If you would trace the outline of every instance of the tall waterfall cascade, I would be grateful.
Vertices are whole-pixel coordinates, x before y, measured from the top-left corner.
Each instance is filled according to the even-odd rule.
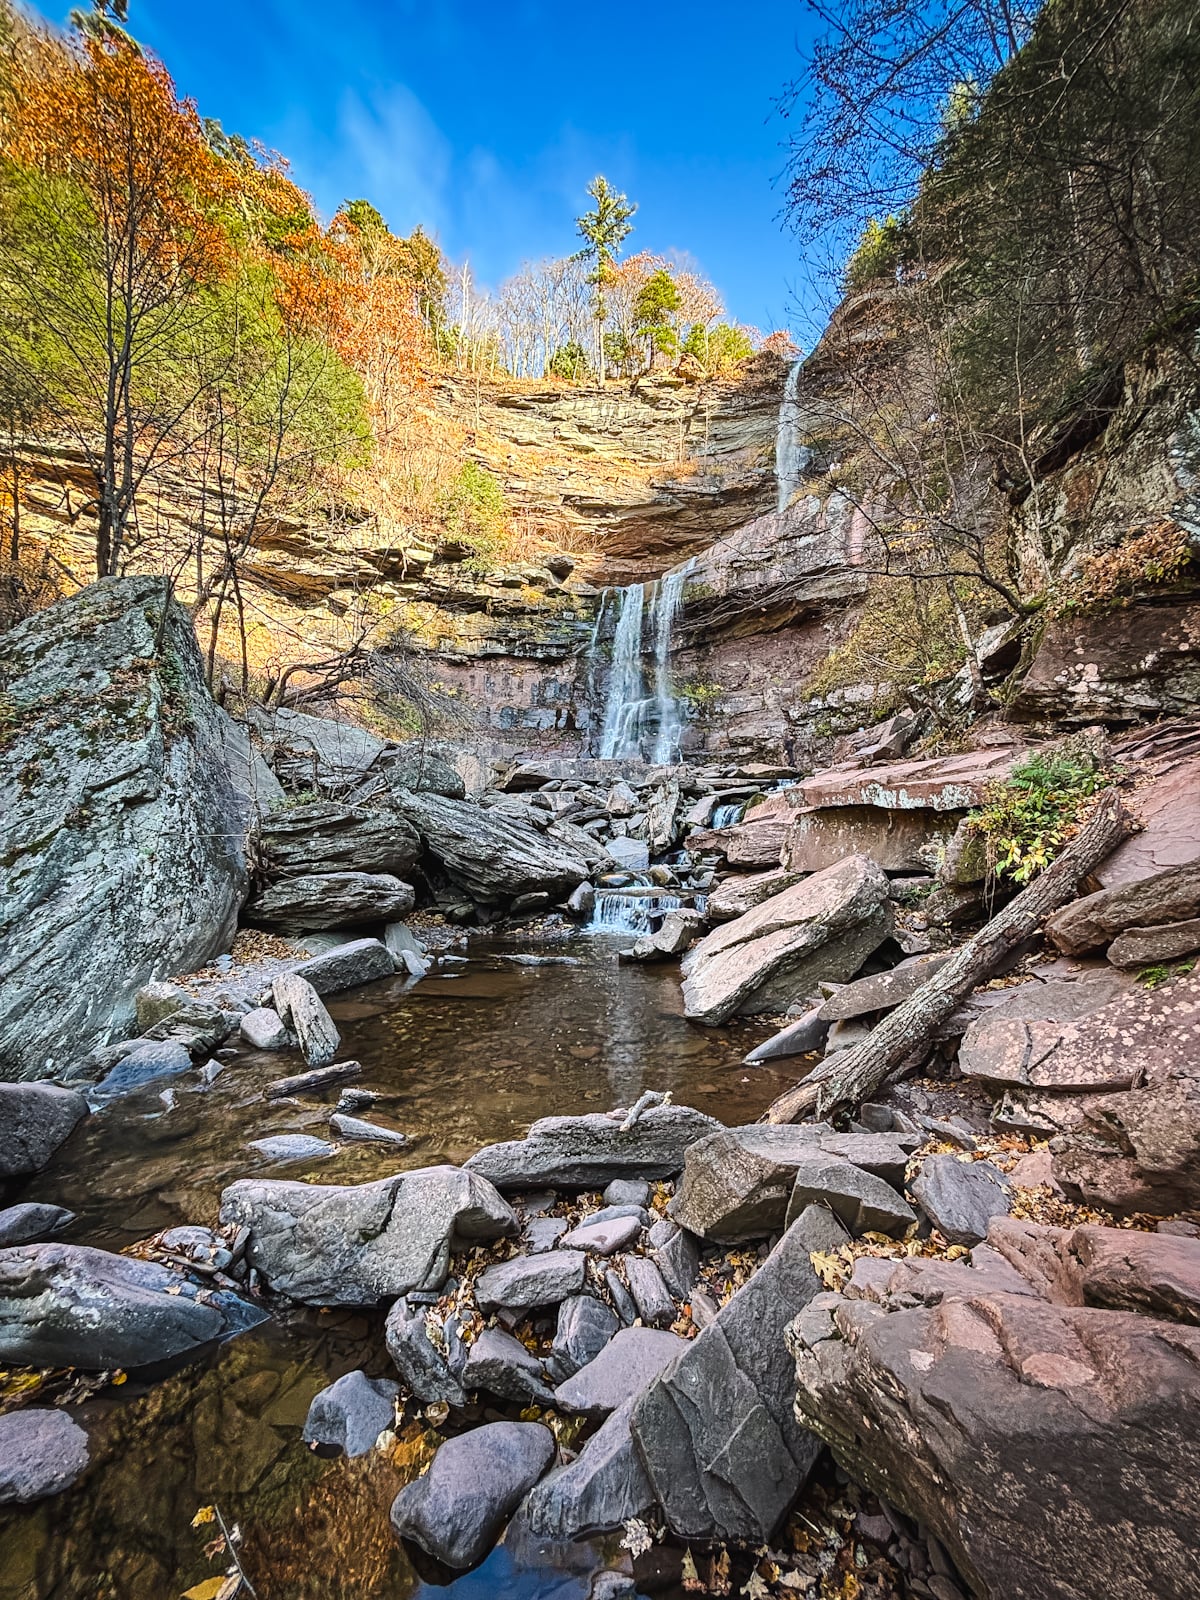
[[[799,358],[789,370],[786,380],[777,423],[775,465],[777,484],[777,510],[782,513],[787,510],[811,460],[811,451],[800,442],[801,420],[801,407],[799,399],[799,387],[803,362]]]
[[[615,603],[616,619],[612,642],[612,658],[599,737],[599,755],[605,759],[648,759],[659,765],[676,762],[685,719],[683,705],[671,688],[671,661],[675,628],[682,606],[684,589],[695,562],[690,560],[654,582],[647,601],[646,585],[636,584],[603,594],[592,641],[592,658],[595,662],[603,623]]]

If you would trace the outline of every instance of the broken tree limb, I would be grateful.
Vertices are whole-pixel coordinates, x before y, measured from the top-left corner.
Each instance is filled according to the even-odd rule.
[[[1080,833],[1052,864],[949,959],[918,991],[883,1019],[865,1040],[814,1070],[805,1080],[775,1100],[765,1115],[770,1123],[791,1123],[813,1113],[824,1119],[839,1110],[855,1107],[871,1096],[902,1063],[924,1047],[940,1023],[1025,940],[1038,930],[1049,914],[1076,896],[1083,881],[1137,825],[1114,789],[1105,790]]]

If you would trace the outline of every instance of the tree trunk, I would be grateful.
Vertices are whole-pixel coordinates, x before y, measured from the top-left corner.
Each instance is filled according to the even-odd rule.
[[[816,1068],[808,1078],[775,1100],[765,1116],[770,1123],[794,1122],[812,1113],[822,1118],[866,1101],[901,1063],[921,1050],[934,1032],[976,985],[989,977],[1015,948],[1032,935],[1054,910],[1077,896],[1081,883],[1136,826],[1115,790],[1104,791],[1086,825],[1067,849],[1035,880],[953,955],[926,984],[876,1026],[865,1041]]]

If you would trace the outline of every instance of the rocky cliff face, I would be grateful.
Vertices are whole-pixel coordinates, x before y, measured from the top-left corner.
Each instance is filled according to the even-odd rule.
[[[161,579],[104,580],[0,637],[0,1025],[0,1078],[64,1075],[86,1050],[132,1022],[135,992],[147,980],[197,967],[229,945],[246,885],[245,834],[253,810],[254,764],[248,743],[206,692],[190,617],[165,597]]]

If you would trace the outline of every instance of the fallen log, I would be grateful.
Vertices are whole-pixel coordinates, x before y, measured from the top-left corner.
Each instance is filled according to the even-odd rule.
[[[350,1059],[269,1082],[263,1092],[266,1099],[276,1099],[306,1093],[317,1093],[361,1074],[363,1066],[356,1060]]]
[[[1049,867],[967,942],[919,990],[882,1020],[865,1040],[814,1070],[805,1080],[776,1099],[765,1114],[769,1123],[789,1123],[813,1114],[822,1119],[868,1100],[903,1062],[922,1050],[937,1028],[979,983],[986,980],[1021,943],[1036,932],[1049,914],[1078,895],[1082,882],[1137,825],[1114,789],[1105,790],[1080,833]]]

